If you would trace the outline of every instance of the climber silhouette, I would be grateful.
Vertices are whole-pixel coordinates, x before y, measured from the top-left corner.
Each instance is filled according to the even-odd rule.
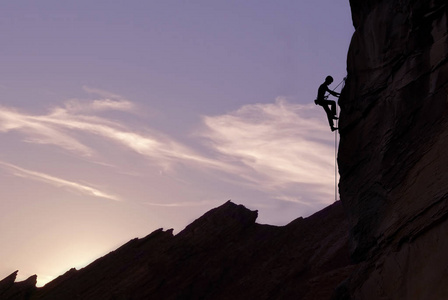
[[[334,131],[338,129],[339,128],[334,127],[334,121],[332,120],[337,120],[338,118],[336,115],[336,102],[332,100],[327,100],[328,96],[329,95],[325,96],[326,92],[327,92],[336,97],[340,97],[340,94],[329,89],[328,86],[329,85],[333,82],[333,78],[331,76],[327,76],[324,83],[319,86],[318,91],[317,99],[315,101],[316,105],[319,105],[323,107],[327,115],[328,120],[332,131]]]

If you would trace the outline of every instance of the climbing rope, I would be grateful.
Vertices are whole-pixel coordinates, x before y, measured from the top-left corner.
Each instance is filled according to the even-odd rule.
[[[338,130],[335,130],[335,203],[338,199],[337,200],[338,190],[338,169],[337,158],[338,140],[338,133],[337,135]],[[339,128],[338,125],[338,120],[336,120],[336,127]],[[336,114],[337,116],[338,109],[336,104]]]
[[[337,156],[338,150],[338,133],[337,135],[338,130],[333,131],[335,132],[335,202],[338,201],[338,171]],[[335,91],[346,79],[346,77],[342,78],[344,79],[331,91]],[[338,123],[338,118],[335,122],[336,127],[339,128]],[[338,105],[336,105],[336,117],[338,114]],[[341,89],[342,90],[343,86]]]
[[[344,77],[342,81],[333,89],[333,91],[337,89],[335,88],[338,88],[344,81],[345,83],[346,77]]]

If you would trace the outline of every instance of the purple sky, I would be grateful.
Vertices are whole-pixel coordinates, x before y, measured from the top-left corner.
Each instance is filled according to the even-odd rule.
[[[207,211],[230,200],[259,211],[258,223],[283,225],[300,216],[307,216],[334,202],[334,134],[329,130],[324,111],[312,103],[318,87],[330,73],[335,79],[333,87],[345,77],[347,48],[353,31],[348,0],[208,1],[63,1],[57,0],[25,1],[2,1],[0,12],[0,30],[2,41],[0,49],[0,138],[2,149],[0,156],[0,258],[0,279],[19,269],[19,281],[37,273],[40,286],[72,267],[80,268],[135,237],[143,237],[158,228],[174,228],[176,233]]]

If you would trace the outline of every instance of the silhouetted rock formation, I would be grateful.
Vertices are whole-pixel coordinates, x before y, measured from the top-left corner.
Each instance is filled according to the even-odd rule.
[[[356,31],[353,36],[348,56],[348,78],[340,99],[341,110],[340,127],[341,140],[338,159],[341,177],[340,184],[341,199],[348,215],[351,233],[351,254],[354,261],[359,263],[357,270],[346,284],[339,289],[338,299],[448,299],[448,183],[448,157],[445,153],[448,148],[448,33],[448,5],[446,0],[392,0],[388,1],[372,0],[367,1],[351,0],[353,21]]]
[[[36,289],[37,275],[30,276],[27,280],[20,282],[15,283],[18,271],[16,271],[1,281],[0,282],[0,300],[25,300],[30,299],[31,296]]]
[[[338,202],[306,219],[300,218],[285,226],[280,227],[256,224],[257,213],[229,201],[223,205],[210,211],[173,237],[172,230],[165,231],[159,229],[142,239],[135,239],[77,272],[74,268],[35,292],[31,299],[58,300],[81,299],[85,300],[118,299],[308,299],[330,299],[335,287],[351,273],[352,268],[349,264],[348,243],[348,230],[342,205]],[[15,275],[4,280],[6,286],[12,286]]]

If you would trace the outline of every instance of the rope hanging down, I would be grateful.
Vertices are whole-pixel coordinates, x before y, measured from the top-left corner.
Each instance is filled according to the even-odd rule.
[[[333,76],[327,76],[324,83],[319,86],[317,98],[314,103],[323,107],[327,115],[327,117],[331,130],[335,132],[335,203],[338,199],[338,177],[337,154],[338,145],[337,132],[338,128],[337,105],[336,101],[328,100],[328,96],[332,95],[339,98],[340,94],[334,91],[346,80],[346,76],[332,91],[327,86],[333,82]],[[330,94],[326,95],[327,91]],[[336,127],[334,126],[336,121]]]
[[[337,135],[338,137],[338,131],[335,131],[335,203],[338,199],[337,200],[338,190],[338,169],[337,158],[338,140]],[[338,127],[338,120],[336,120],[336,127]],[[338,110],[337,105],[336,104],[336,114]]]
[[[335,133],[335,202],[338,200],[338,196],[337,198],[338,192],[338,171],[337,158],[338,140],[338,135],[336,130]],[[332,90],[335,91],[346,79],[346,77],[342,78],[344,79]],[[338,105],[336,105],[336,115],[338,115]],[[336,123],[336,127],[340,127],[338,125],[338,119],[335,120]],[[343,86],[341,89],[342,90]]]

